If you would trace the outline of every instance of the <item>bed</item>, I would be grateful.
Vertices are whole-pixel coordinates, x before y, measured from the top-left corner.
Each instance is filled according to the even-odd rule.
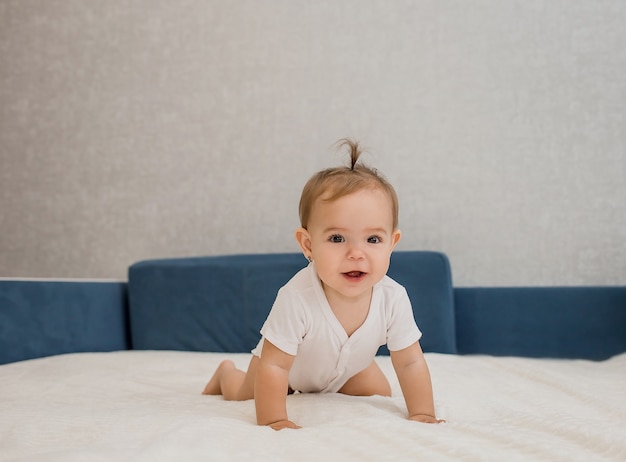
[[[626,460],[626,349],[624,288],[453,289],[447,260],[441,255],[417,252],[394,257],[392,272],[402,272],[420,325],[425,332],[423,343],[432,376],[437,414],[448,422],[434,426],[409,421],[395,374],[384,351],[376,359],[392,385],[393,397],[355,397],[336,394],[297,394],[287,397],[289,416],[304,428],[277,432],[255,424],[254,402],[227,402],[218,396],[202,396],[202,388],[221,360],[229,358],[245,369],[251,357],[246,345],[257,340],[259,324],[267,313],[254,308],[269,301],[275,288],[301,261],[291,256],[257,256],[150,261],[131,266],[128,283],[93,286],[94,302],[89,301],[83,283],[29,281],[0,281],[0,373],[0,461],[55,461],[332,460]],[[86,324],[99,326],[80,338]],[[566,334],[553,327],[556,321],[568,328]],[[481,338],[496,327],[500,326],[487,340]],[[569,318],[587,318],[580,325]],[[538,299],[531,306],[520,302]],[[578,344],[588,345],[581,354]]]
[[[14,363],[0,367],[0,443],[3,461],[174,460],[359,460],[626,460],[626,396],[625,389],[626,353],[601,362],[582,360],[559,360],[479,356],[464,356],[426,353],[433,377],[437,413],[448,422],[437,426],[407,421],[405,407],[387,355],[377,359],[392,383],[393,397],[353,397],[336,394],[301,394],[287,397],[290,416],[304,428],[279,432],[255,425],[254,402],[228,402],[219,397],[199,394],[218,362],[227,356],[244,368],[249,360],[249,354],[160,351],[125,351],[105,353],[76,353]]]

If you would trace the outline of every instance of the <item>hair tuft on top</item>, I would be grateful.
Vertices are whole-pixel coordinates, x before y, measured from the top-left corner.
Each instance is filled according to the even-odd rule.
[[[358,142],[349,138],[345,138],[339,140],[336,144],[338,150],[343,148],[347,148],[349,152],[351,161],[350,168],[352,170],[354,170],[360,156],[363,152]]]

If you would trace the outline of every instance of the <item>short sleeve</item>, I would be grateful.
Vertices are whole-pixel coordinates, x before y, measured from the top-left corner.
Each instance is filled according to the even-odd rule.
[[[284,352],[290,355],[295,356],[306,332],[307,318],[302,301],[295,292],[283,287],[279,291],[268,317],[261,330],[263,337]]]
[[[415,343],[421,338],[422,334],[417,325],[414,318],[412,306],[406,290],[399,285],[387,306],[387,346],[390,351],[398,351],[408,347]]]

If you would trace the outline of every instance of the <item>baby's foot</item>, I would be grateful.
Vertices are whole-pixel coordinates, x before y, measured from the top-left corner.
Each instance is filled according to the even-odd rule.
[[[224,370],[227,370],[235,368],[234,363],[230,360],[223,360],[220,364],[214,374],[210,380],[206,385],[202,393],[204,395],[222,395],[221,384],[221,380]]]

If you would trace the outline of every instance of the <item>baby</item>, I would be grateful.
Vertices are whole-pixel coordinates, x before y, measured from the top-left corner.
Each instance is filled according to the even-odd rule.
[[[379,347],[386,344],[407,405],[409,419],[429,423],[440,423],[435,414],[430,374],[419,341],[421,333],[415,322],[411,305],[405,289],[387,276],[391,253],[401,237],[398,227],[398,200],[394,188],[376,171],[358,162],[361,152],[357,142],[342,139],[341,146],[350,149],[351,167],[331,168],[318,172],[305,185],[299,204],[301,226],[294,234],[309,264],[280,289],[270,313],[261,330],[262,337],[255,350],[246,373],[238,369],[231,360],[222,361],[202,393],[212,395],[222,394],[226,400],[255,400],[257,423],[277,430],[300,427],[288,418],[286,404],[288,392],[334,392],[359,396],[391,396],[390,384],[374,359]]]

